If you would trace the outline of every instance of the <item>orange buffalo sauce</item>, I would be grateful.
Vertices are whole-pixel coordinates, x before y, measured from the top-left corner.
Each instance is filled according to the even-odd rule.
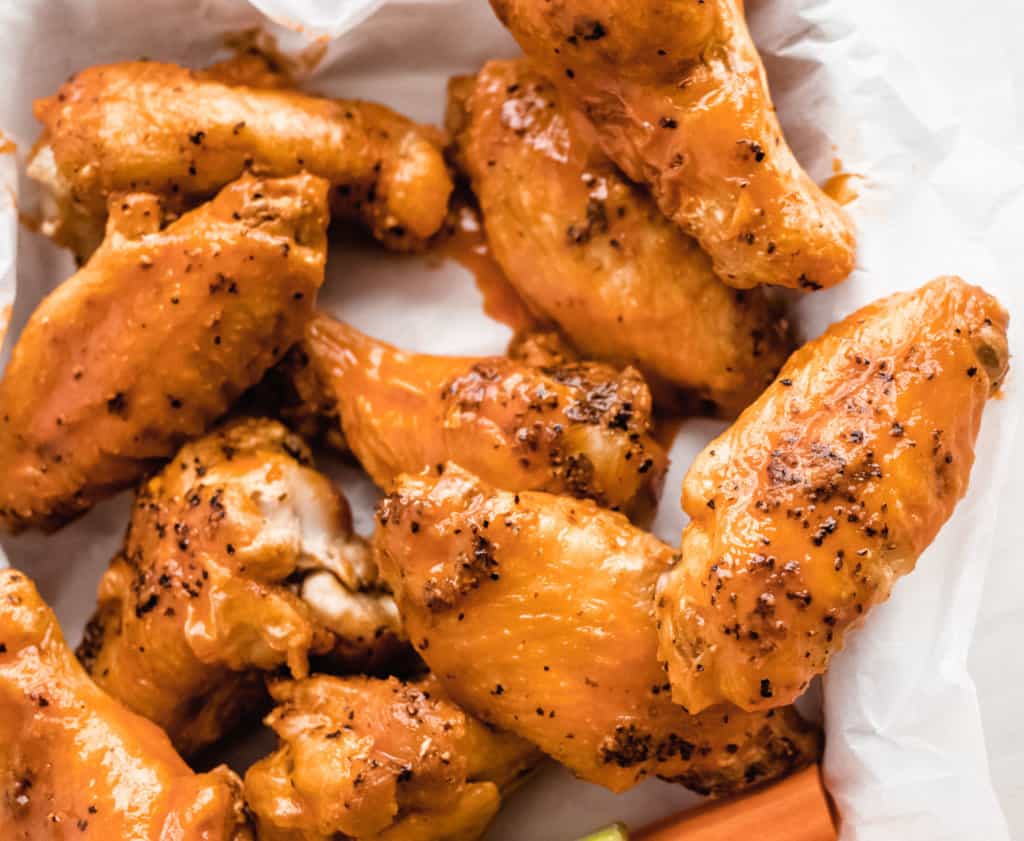
[[[833,174],[822,186],[822,190],[840,205],[846,205],[858,198],[858,193],[854,187],[853,182],[862,178],[862,176],[845,171],[842,161],[838,157],[833,159]]]
[[[519,294],[506,278],[490,251],[479,215],[475,209],[466,204],[457,204],[450,212],[442,235],[432,249],[431,253],[443,259],[452,259],[473,274],[477,286],[483,298],[483,309],[488,316],[516,330],[532,326],[535,321]]]

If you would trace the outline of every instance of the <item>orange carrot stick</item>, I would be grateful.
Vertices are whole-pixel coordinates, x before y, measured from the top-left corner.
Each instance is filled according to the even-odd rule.
[[[778,783],[762,788],[740,797],[671,816],[630,835],[631,841],[836,841],[837,833],[826,791],[822,783],[819,765],[813,765]]]

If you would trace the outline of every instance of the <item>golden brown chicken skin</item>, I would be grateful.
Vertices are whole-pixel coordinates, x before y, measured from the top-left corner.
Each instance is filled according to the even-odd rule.
[[[801,168],[784,139],[767,86],[763,65],[749,34],[740,0],[491,0],[495,10],[529,56],[557,84],[569,104],[589,120],[596,141],[633,181],[649,184],[662,212],[697,240],[712,259],[715,272],[728,284],[742,288],[768,284],[811,290],[842,282],[855,266],[855,239],[851,224],[836,202],[824,194]]]
[[[737,292],[721,283],[701,247],[661,214],[646,189],[628,181],[600,150],[574,129],[553,87],[525,61],[490,61],[476,77],[454,79],[449,87],[449,129],[455,134],[458,159],[469,175],[482,209],[489,247],[511,283],[540,317],[556,323],[587,357],[635,365],[653,379],[683,389],[725,415],[735,416],[769,383],[791,349],[785,321],[759,290]]]
[[[522,739],[487,728],[446,699],[437,681],[430,677],[412,683],[363,677],[342,678],[319,676],[300,681],[276,683],[271,689],[278,705],[265,721],[280,737],[278,750],[249,769],[245,779],[246,800],[257,819],[260,841],[331,841],[338,838],[381,841],[474,841],[481,836],[500,806],[502,797],[536,764],[540,754]]]
[[[302,347],[324,390],[334,397],[347,444],[376,483],[386,489],[397,475],[455,459],[489,480],[515,489],[539,489],[595,499],[610,507],[630,508],[639,497],[653,494],[658,487],[667,461],[663,449],[651,436],[651,395],[641,376],[633,368],[619,371],[600,363],[572,363],[539,369],[505,357],[466,358],[409,353],[371,338],[321,312],[311,322]]]
[[[179,750],[188,754],[218,738],[263,697],[261,672],[287,666],[295,676],[306,676],[310,654],[329,655],[337,667],[370,667],[397,653],[401,631],[395,602],[379,580],[367,545],[352,530],[351,513],[345,500],[326,477],[314,470],[305,443],[274,420],[238,420],[182,448],[163,471],[142,485],[135,501],[125,544],[99,584],[98,608],[78,653],[97,683],[126,706],[164,727]]]
[[[7,841],[170,841],[250,841],[241,798],[241,781],[223,765],[206,774],[194,774],[176,753],[161,729],[124,708],[92,683],[66,645],[55,618],[25,575],[9,569],[0,571],[0,780],[4,795],[0,802],[0,836]]]
[[[30,165],[30,175],[51,187],[60,205],[67,239],[82,241],[78,251],[87,250],[88,237],[72,230],[90,219],[103,219],[109,195],[122,191],[144,191],[164,195],[179,209],[203,200],[248,170],[262,176],[287,176],[306,171],[329,180],[332,211],[341,217],[361,219],[379,239],[395,249],[415,247],[441,227],[452,186],[439,146],[430,132],[384,106],[368,102],[331,100],[267,84],[262,77],[249,87],[223,73],[201,73],[167,63],[135,61],[92,67],[73,75],[54,96],[36,101],[35,114],[45,128]]]
[[[498,490],[451,464],[441,476],[402,477],[379,509],[374,548],[381,570],[394,589],[409,637],[451,697],[478,718],[528,739],[584,779],[617,791],[626,790],[648,775],[656,775],[704,793],[727,794],[782,774],[817,757],[819,736],[791,709],[749,714],[724,706],[694,718],[672,702],[665,672],[658,661],[653,599],[657,579],[672,563],[674,551],[621,516],[585,501],[535,492],[512,493]]]
[[[912,292],[895,295],[861,309],[794,354],[767,392],[697,458],[683,484],[683,505],[692,520],[683,535],[682,560],[663,581],[658,604],[661,652],[668,664],[675,699],[694,712],[725,700],[754,711],[792,702],[843,644],[845,634],[875,605],[887,599],[895,580],[911,571],[965,492],[983,408],[1008,371],[1007,313],[993,297],[955,277],[943,277]]]
[[[159,204],[151,197],[116,198],[105,241],[87,265],[43,300],[20,335],[0,385],[0,521],[14,529],[30,526],[54,527],[79,514],[110,493],[131,485],[190,438],[201,434],[301,336],[324,273],[327,213],[325,181],[305,175],[271,181],[247,176],[224,189],[216,198],[160,231]]]

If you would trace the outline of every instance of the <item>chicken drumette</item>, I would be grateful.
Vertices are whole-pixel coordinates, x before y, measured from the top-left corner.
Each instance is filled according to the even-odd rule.
[[[579,351],[591,358],[635,365],[656,382],[667,384],[714,404],[714,410],[733,417],[771,381],[790,348],[787,324],[760,290],[738,292],[724,285],[712,271],[711,262],[698,244],[662,215],[646,189],[627,180],[608,158],[577,129],[554,88],[524,60],[489,62],[477,76],[453,80],[449,88],[448,124],[454,134],[457,161],[468,174],[482,211],[489,246],[508,279],[536,314],[557,324]]]
[[[896,579],[910,572],[965,492],[983,407],[1008,372],[1007,313],[993,297],[955,277],[946,277],[860,309],[791,356],[775,383],[722,435],[712,441],[691,467],[683,486],[683,505],[691,520],[683,536],[682,560],[663,580],[658,605],[662,655],[667,662],[675,699],[694,712],[726,700],[751,711],[790,703],[842,646],[845,634],[889,594]]]
[[[44,839],[51,841],[113,841],[120,838],[141,841],[249,841],[239,779],[223,765],[206,774],[194,774],[173,749],[165,734],[156,726],[123,707],[91,682],[65,643],[54,616],[25,575],[10,569],[0,571],[0,782],[4,795],[0,802],[0,836],[9,841]]]
[[[307,675],[309,654],[327,655],[338,668],[373,667],[399,652],[400,624],[393,599],[380,582],[366,543],[353,533],[348,504],[326,477],[312,469],[309,452],[301,440],[275,421],[242,419],[184,447],[161,473],[143,484],[137,496],[124,546],[99,585],[99,604],[78,654],[99,685],[127,706],[164,727],[180,751],[187,754],[217,739],[262,693],[262,672],[286,666],[298,677]]]
[[[780,775],[817,757],[819,736],[792,708],[755,714],[720,706],[695,718],[672,702],[664,669],[658,661],[653,599],[657,579],[674,562],[674,551],[618,514],[582,500],[536,492],[502,492],[452,464],[441,475],[403,476],[379,509],[374,548],[382,572],[394,589],[409,637],[447,692],[458,703],[482,720],[528,739],[583,778],[619,792],[654,774],[704,793],[726,794]]]
[[[536,64],[560,89],[565,101],[590,123],[592,137],[632,180],[648,184],[663,213],[696,239],[712,259],[715,272],[727,283],[743,289],[763,283],[811,290],[835,285],[844,279],[854,267],[855,243],[851,224],[839,206],[813,183],[786,144],[771,100],[761,60],[748,32],[741,0],[491,0],[496,12]]]
[[[111,493],[128,486],[172,454],[186,439],[201,434],[301,336],[324,276],[327,214],[325,181],[310,175],[267,180],[247,176],[224,189],[216,198],[161,230],[160,204],[153,196],[135,195],[113,198],[106,240],[87,264],[41,303],[19,337],[0,385],[0,521],[10,528],[60,525]]]
[[[59,238],[83,256],[94,247],[112,193],[144,191],[162,195],[172,209],[180,210],[207,198],[248,170],[262,176],[289,176],[306,171],[328,180],[333,214],[362,219],[379,239],[395,249],[413,248],[435,232],[443,222],[452,185],[434,134],[384,106],[368,102],[330,100],[285,88],[271,75],[256,72],[251,86],[240,83],[238,70],[197,72],[168,63],[139,61],[92,67],[73,75],[54,96],[36,101],[35,114],[45,128],[29,167],[30,175],[48,187],[56,201],[56,216],[47,223]]]
[[[301,352],[291,358],[297,388],[313,406],[333,403],[349,447],[378,485],[387,489],[397,474],[441,466],[452,458],[493,482],[516,489],[539,489],[595,499],[605,505],[627,509],[642,496],[658,489],[667,458],[651,435],[651,397],[645,381],[634,369],[617,370],[601,363],[571,362],[540,368],[506,357],[465,358],[408,353],[373,339],[322,313],[310,322]]]
[[[502,796],[517,784],[540,758],[537,750],[519,738],[488,728],[447,700],[436,680],[430,677],[411,683],[362,677],[341,678],[321,676],[299,681],[276,683],[271,690],[279,705],[266,720],[282,741],[278,750],[249,769],[245,781],[246,801],[257,818],[260,841],[329,841],[341,837],[366,841],[474,841],[481,836],[500,806]]]

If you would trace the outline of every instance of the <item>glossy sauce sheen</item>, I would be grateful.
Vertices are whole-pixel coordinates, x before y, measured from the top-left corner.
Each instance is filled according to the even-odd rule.
[[[854,267],[855,234],[843,211],[803,171],[783,138],[767,86],[764,69],[748,32],[741,0],[491,0],[496,12],[528,54],[593,128],[593,138],[633,181],[649,184],[663,213],[696,238],[712,258],[715,272],[728,284],[741,288],[768,284],[811,290],[841,283]]]
[[[398,647],[399,621],[391,596],[381,590],[366,544],[354,534],[348,503],[327,477],[314,470],[307,445],[276,421],[245,418],[187,444],[160,473],[142,484],[137,494],[125,543],[99,583],[97,608],[78,653],[96,682],[127,706],[165,728],[178,750],[188,755],[223,736],[244,715],[259,707],[264,695],[262,671],[286,668],[299,678],[307,675],[309,655],[329,655],[337,667],[358,668],[382,663]],[[303,575],[315,573],[327,581],[348,622],[332,622],[304,598]]]
[[[887,599],[895,580],[909,573],[966,491],[983,407],[1008,372],[1007,313],[996,299],[955,277],[942,277],[913,292],[898,294],[862,308],[795,353],[767,392],[699,456],[684,479],[683,506],[691,520],[683,535],[682,560],[662,582],[658,603],[662,656],[668,664],[675,700],[695,712],[726,700],[751,711],[791,703],[843,645],[844,637],[876,604]]]
[[[483,212],[488,241],[499,264],[533,311],[557,325],[584,356],[642,369],[658,393],[683,390],[693,403],[704,401],[704,410],[732,417],[752,401],[770,381],[792,347],[786,320],[761,291],[736,292],[715,277],[709,258],[694,241],[663,216],[645,188],[631,183],[575,126],[571,112],[562,106],[556,90],[525,61],[491,61],[474,77],[457,78],[449,84],[448,124],[455,137],[456,160],[469,175]]]
[[[239,84],[237,67],[216,67],[204,73],[161,62],[125,62],[88,68],[70,78],[54,96],[35,102],[35,114],[46,129],[36,149],[52,149],[57,179],[67,192],[72,213],[102,217],[109,194],[120,191],[150,191],[181,203],[201,201],[248,170],[264,176],[286,176],[308,171],[330,182],[333,216],[361,219],[389,247],[404,249],[419,246],[442,225],[452,187],[438,144],[431,133],[383,105],[319,98],[284,87],[273,75],[252,85]]]
[[[129,711],[95,687],[65,644],[54,616],[25,576],[10,569],[0,571],[0,769],[5,796],[0,800],[0,838],[9,841],[252,841],[245,823],[239,779],[223,765],[207,774],[194,774],[173,749],[165,734],[155,725]]]
[[[540,489],[596,499],[611,507],[629,508],[640,494],[656,492],[666,464],[664,451],[650,436],[652,398],[642,378],[633,368],[620,371],[599,363],[572,363],[540,368],[506,357],[450,357],[408,353],[371,338],[321,313],[308,328],[304,348],[323,388],[335,398],[348,445],[377,484],[386,489],[397,475],[456,460],[490,480],[510,487]]]
[[[379,509],[374,551],[383,574],[393,588],[413,644],[454,700],[483,720],[528,739],[584,779],[622,792],[647,776],[659,775],[703,793],[728,794],[783,774],[817,757],[818,735],[792,709],[752,714],[717,708],[696,719],[671,701],[666,675],[656,658],[657,638],[652,611],[656,580],[672,564],[673,550],[616,513],[600,509],[591,502],[535,492],[501,492],[453,464],[441,476],[403,477]]]
[[[517,784],[539,759],[538,751],[513,735],[490,730],[449,701],[433,677],[407,683],[394,679],[319,676],[296,682],[277,682],[272,690],[278,705],[266,720],[281,740],[277,750],[251,767],[245,776],[246,801],[257,817],[261,841],[333,841],[341,837],[385,841],[477,841],[499,809],[502,797]]]
[[[207,204],[160,230],[160,206],[153,196],[137,195],[115,200],[107,238],[87,265],[49,295],[39,306],[20,335],[0,385],[0,518],[8,527],[56,526],[85,510],[100,499],[127,486],[172,453],[188,438],[201,434],[300,337],[323,279],[326,248],[326,182],[305,174],[286,179],[241,178]]]

